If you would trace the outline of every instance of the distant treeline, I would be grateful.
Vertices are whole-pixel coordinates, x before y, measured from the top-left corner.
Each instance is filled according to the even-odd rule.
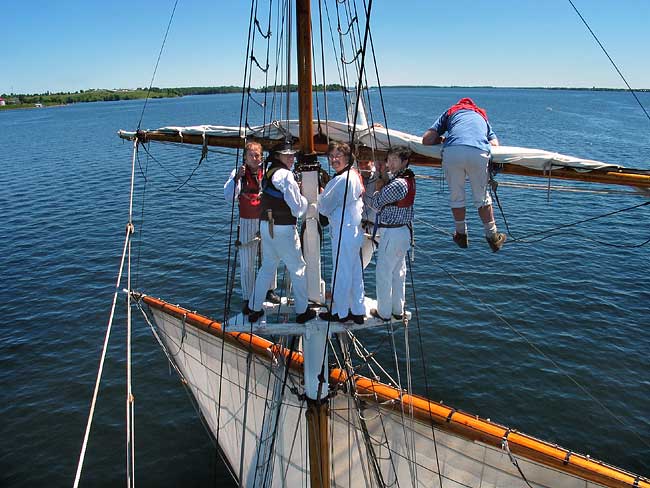
[[[103,89],[80,90],[76,92],[47,92],[39,94],[4,94],[0,95],[5,100],[6,106],[0,106],[0,110],[27,107],[32,107],[38,104],[45,106],[90,102],[127,100],[148,98],[166,98],[196,95],[203,95],[233,93],[241,93],[243,87],[233,86],[219,86],[215,87],[197,87],[163,88],[153,87],[149,90],[145,88],[129,89],[117,89],[113,90]],[[469,87],[453,86],[387,86],[383,88],[451,88],[455,89],[468,88],[540,89],[549,90],[624,91],[624,89],[616,88],[596,88],[536,87],[502,87],[480,86]],[[251,88],[250,92],[259,92],[286,91],[284,87],[267,87],[263,88]],[[324,87],[328,91],[339,91],[345,89],[339,84],[329,84]],[[289,91],[294,92],[298,90],[298,85],[289,85]],[[313,87],[314,92],[323,90],[323,85],[317,85]],[[650,89],[635,89],[636,92],[649,92]]]
[[[166,98],[196,95],[203,95],[233,93],[241,93],[243,87],[233,86],[220,86],[216,87],[198,87],[164,88],[153,87],[149,90],[145,88],[107,90],[109,89],[100,89],[80,90],[76,92],[47,92],[39,94],[4,94],[0,95],[6,102],[7,106],[0,106],[0,109],[18,108],[40,104],[44,106],[103,101],[113,101],[149,98]],[[251,88],[251,92],[273,92],[273,87],[266,88]],[[332,84],[326,86],[327,91],[340,90],[342,85]],[[293,92],[297,91],[297,85],[290,85],[289,90]],[[322,91],[322,85],[313,86],[314,91]],[[280,91],[284,88],[276,88]]]

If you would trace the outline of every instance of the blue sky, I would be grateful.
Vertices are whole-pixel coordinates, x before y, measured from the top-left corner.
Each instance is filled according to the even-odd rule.
[[[624,88],[624,84],[576,14],[567,0],[455,0],[449,3],[414,0],[374,0],[372,26],[382,84],[602,87]],[[0,53],[0,93],[28,93],[96,88],[148,87],[174,0],[113,0],[109,2],[71,0],[16,2],[5,0],[0,3]],[[155,82],[155,86],[194,86],[241,85],[250,1],[216,1],[180,0]],[[634,88],[650,88],[650,0],[573,0]]]

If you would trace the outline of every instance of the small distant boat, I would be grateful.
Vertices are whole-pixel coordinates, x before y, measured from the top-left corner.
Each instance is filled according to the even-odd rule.
[[[34,106],[36,108],[43,108],[43,104],[41,103],[35,103]]]

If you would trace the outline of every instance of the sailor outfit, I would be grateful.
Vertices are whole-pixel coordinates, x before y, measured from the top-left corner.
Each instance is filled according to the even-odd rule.
[[[297,217],[301,217],[306,212],[308,205],[307,199],[301,195],[300,190],[292,172],[279,162],[273,162],[266,173],[266,186],[262,192],[260,232],[264,253],[262,259],[262,265],[257,275],[250,308],[255,311],[262,310],[262,304],[265,298],[266,292],[270,287],[275,271],[280,261],[285,264],[291,276],[295,301],[295,309],[297,314],[305,313],[308,305],[307,286],[305,273],[306,265],[302,255],[300,242],[296,228]]]
[[[319,212],[329,218],[330,223],[329,227],[331,237],[333,270],[332,275],[333,302],[331,313],[336,314],[341,318],[347,317],[350,310],[353,315],[365,315],[364,296],[364,287],[360,252],[363,239],[363,230],[361,226],[364,188],[358,172],[348,166],[330,180],[318,198]]]
[[[371,206],[380,212],[377,219],[380,238],[377,254],[376,277],[377,312],[382,318],[389,319],[391,315],[400,316],[404,313],[405,296],[406,256],[411,246],[411,228],[414,212],[413,206],[415,195],[415,178],[411,170],[407,168],[401,171],[383,188],[379,192],[375,192],[371,199]]]
[[[379,180],[379,173],[374,167],[371,171],[360,171],[365,191],[363,198],[362,227],[364,234],[361,251],[362,259],[362,266],[364,270],[368,265],[376,248],[375,240],[378,239],[376,235],[374,240],[372,236],[377,212],[371,205],[372,195],[375,193],[377,181]]]
[[[248,301],[255,285],[256,258],[260,250],[260,243],[257,237],[259,230],[259,220],[261,209],[261,182],[264,170],[260,167],[255,173],[249,167],[245,165],[245,173],[243,178],[237,178],[238,168],[234,169],[224,186],[224,199],[231,204],[236,199],[238,203],[240,219],[239,224],[239,234],[238,239],[241,244],[238,252],[240,260],[240,271],[242,300]],[[270,289],[274,290],[276,286],[276,275],[275,272]]]

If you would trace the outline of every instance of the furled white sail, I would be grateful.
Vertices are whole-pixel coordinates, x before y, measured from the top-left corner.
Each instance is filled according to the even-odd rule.
[[[514,164],[537,170],[545,170],[561,168],[569,168],[579,171],[588,171],[607,168],[614,169],[621,168],[619,166],[603,162],[575,157],[545,150],[507,146],[492,147],[493,162],[499,164]],[[248,137],[284,140],[288,137],[299,137],[299,123],[295,120],[287,121],[275,121],[266,125],[249,128],[245,133],[237,127],[206,125],[182,127],[170,126],[157,129],[156,132],[167,133],[174,135],[192,135],[230,137]],[[386,150],[392,145],[404,145],[415,153],[437,159],[441,159],[442,145],[426,146],[421,143],[422,137],[383,127],[370,127],[366,124],[357,124],[354,134],[355,143],[379,150]],[[322,122],[314,121],[314,134],[321,133],[336,141],[350,142],[353,126],[347,123],[334,121]],[[136,134],[124,132],[123,137],[133,136]]]

